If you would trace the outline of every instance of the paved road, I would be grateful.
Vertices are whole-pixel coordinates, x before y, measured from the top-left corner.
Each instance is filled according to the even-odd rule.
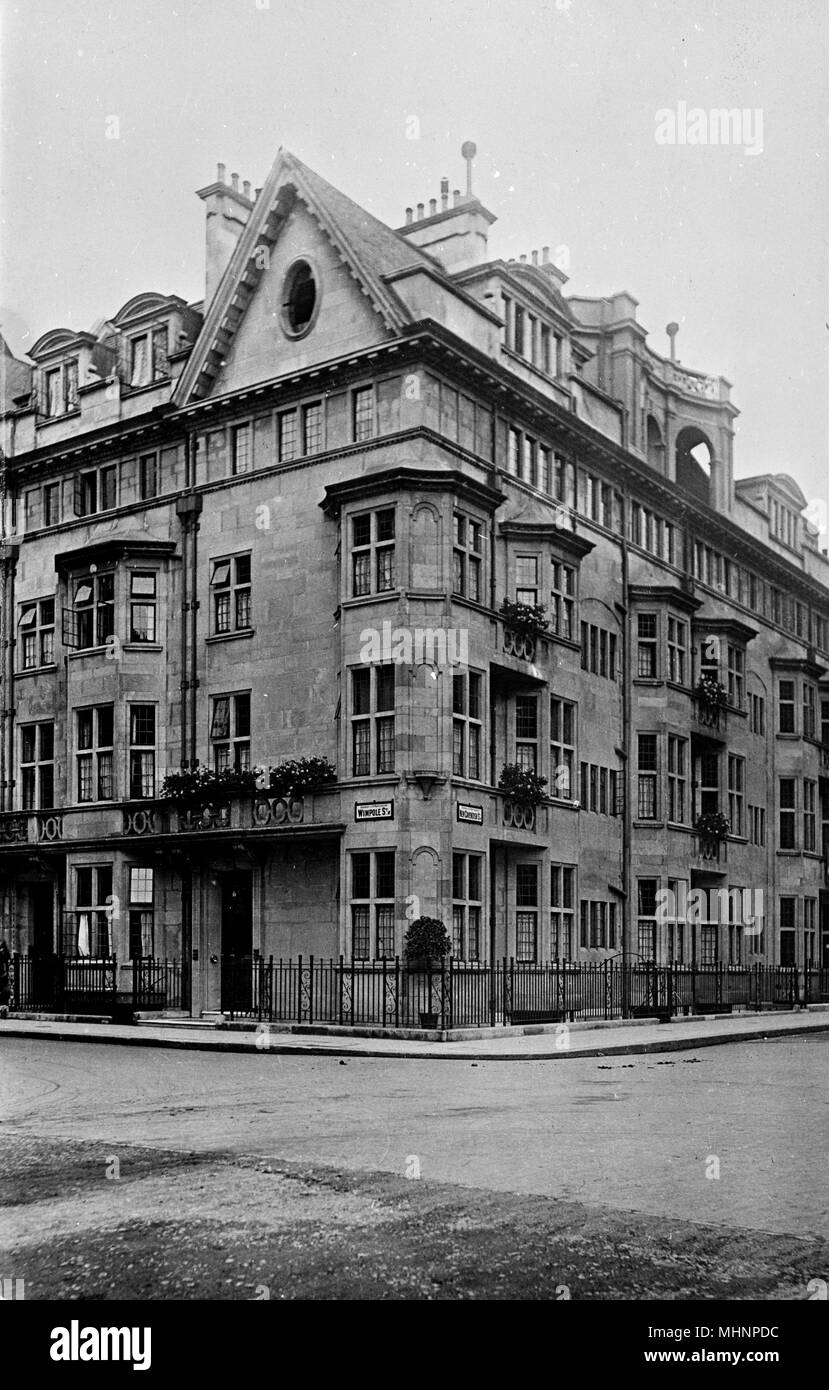
[[[422,1177],[482,1189],[552,1196],[600,1208],[801,1236],[829,1235],[826,1167],[829,1034],[708,1048],[671,1055],[504,1063],[259,1056],[51,1043],[4,1038],[0,1055],[0,1113],[4,1134],[25,1139],[68,1139],[144,1145],[163,1150],[266,1156],[272,1160],[405,1175],[416,1159]]]

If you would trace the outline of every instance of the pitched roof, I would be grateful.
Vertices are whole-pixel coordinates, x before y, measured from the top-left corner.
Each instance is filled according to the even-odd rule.
[[[409,310],[383,278],[418,265],[444,278],[444,272],[437,262],[377,219],[284,149],[280,149],[244,228],[208,310],[202,329],[173,397],[178,405],[206,394],[235,335],[267,262],[257,251],[276,242],[287,212],[284,196],[291,189],[305,203],[391,331],[398,334],[412,320]]]
[[[288,154],[288,159],[295,170],[300,171],[306,188],[313,193],[319,206],[326,209],[332,217],[341,236],[350,243],[357,254],[368,259],[368,267],[380,276],[387,276],[419,264],[433,272],[442,268],[434,257],[429,256],[367,211],[308,167],[294,155]]]

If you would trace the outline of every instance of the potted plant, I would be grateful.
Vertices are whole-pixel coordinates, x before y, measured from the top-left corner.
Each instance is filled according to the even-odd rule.
[[[514,601],[504,598],[500,610],[500,614],[504,621],[505,625],[523,636],[533,638],[548,631],[548,626],[545,606],[538,604],[532,605]]]
[[[700,836],[712,840],[721,841],[727,837],[730,829],[730,823],[728,819],[722,812],[717,811],[700,814],[694,822],[694,828]]]
[[[704,672],[699,678],[694,693],[696,697],[703,706],[712,711],[718,711],[725,708],[728,702],[726,689],[716,678]]]
[[[288,800],[301,797],[304,792],[336,781],[336,768],[326,757],[314,756],[297,759],[286,760],[276,766],[268,769],[267,790],[280,799]]]
[[[544,789],[548,781],[531,770],[523,768],[518,764],[506,764],[500,774],[498,786],[510,800],[522,806],[537,807],[547,798]]]
[[[428,1010],[420,1012],[420,1027],[426,1029],[437,1029],[440,1015],[432,1010],[432,970],[435,965],[440,966],[451,951],[451,941],[442,920],[423,916],[414,920],[407,929],[404,945],[404,956],[410,977],[426,974],[428,982]]]
[[[216,771],[196,763],[193,767],[166,774],[159,791],[160,798],[171,802],[181,817],[192,819],[202,815],[210,805],[222,808],[220,815],[223,824],[229,820],[229,803],[235,799],[253,795],[256,789],[258,770],[230,768]]]

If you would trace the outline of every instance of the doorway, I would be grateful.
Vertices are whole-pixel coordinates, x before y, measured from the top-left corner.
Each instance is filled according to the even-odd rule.
[[[54,920],[55,886],[52,882],[30,882],[28,886],[30,909],[30,941],[29,948],[30,958],[32,1002],[45,1006],[52,1005],[55,986],[54,948]]]
[[[251,1009],[253,960],[252,941],[252,920],[253,892],[251,871],[234,871],[220,874],[221,914],[221,1011],[247,1012]]]

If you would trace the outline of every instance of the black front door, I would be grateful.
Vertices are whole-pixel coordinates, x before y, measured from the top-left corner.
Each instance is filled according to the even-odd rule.
[[[252,992],[252,876],[250,871],[235,871],[221,874],[222,952],[221,1007],[223,1011],[245,1012],[251,1008]]]
[[[55,988],[54,949],[54,914],[55,892],[54,883],[32,883],[28,885],[30,908],[30,941],[32,1002],[46,1006],[55,1002],[52,997]]]

